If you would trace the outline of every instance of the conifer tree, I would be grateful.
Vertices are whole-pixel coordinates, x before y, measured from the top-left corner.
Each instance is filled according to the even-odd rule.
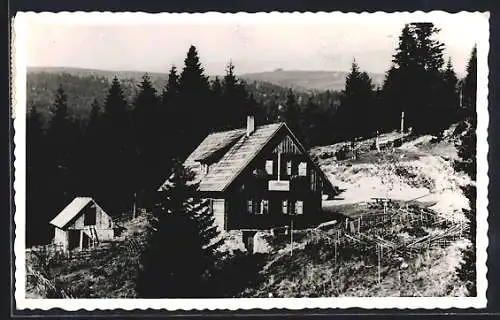
[[[474,47],[469,61],[467,67],[467,74],[464,80],[463,96],[465,115],[464,124],[465,130],[462,134],[459,141],[456,146],[458,151],[459,160],[455,161],[455,170],[466,173],[471,178],[472,183],[462,188],[464,195],[469,199],[469,209],[463,211],[468,221],[469,230],[468,235],[472,245],[463,251],[464,261],[457,271],[458,277],[465,283],[469,296],[477,296],[476,283],[477,279],[475,266],[476,259],[476,174],[477,170],[476,153],[477,140],[475,132],[477,125],[476,107],[477,83],[477,54],[476,47]]]
[[[113,80],[104,104],[102,123],[102,135],[99,144],[99,152],[101,163],[98,174],[101,180],[96,185],[96,192],[104,207],[111,212],[120,212],[130,206],[133,192],[136,184],[135,170],[133,170],[133,165],[136,160],[135,153],[131,122],[130,111],[119,80],[116,76]],[[128,175],[128,179],[123,180],[124,175]],[[113,193],[108,191],[113,189]]]
[[[55,208],[62,207],[69,201],[73,194],[73,190],[71,190],[71,183],[69,167],[71,154],[74,146],[73,144],[75,136],[75,127],[68,112],[67,97],[63,87],[59,85],[54,102],[54,114],[49,123],[47,134],[47,151],[49,155],[50,163],[49,171],[53,179],[53,187],[50,191],[54,194],[50,197],[54,202]]]
[[[443,87],[442,90],[441,103],[437,106],[439,107],[441,114],[437,116],[440,117],[440,125],[437,130],[441,130],[446,129],[450,125],[458,120],[459,106],[458,79],[453,68],[451,60],[449,58],[446,67],[442,73],[442,83]]]
[[[246,122],[246,117],[251,110],[249,104],[248,95],[242,82],[238,79],[234,73],[235,67],[231,60],[227,66],[225,75],[222,82],[223,88],[222,102],[223,106],[223,113],[224,119],[223,128],[229,128],[227,129],[243,127]]]
[[[155,218],[153,222],[151,235],[148,242],[148,246],[142,257],[143,270],[139,274],[137,281],[137,291],[141,297],[154,298],[185,298],[202,297],[208,294],[208,289],[205,285],[209,279],[210,271],[213,266],[216,249],[220,246],[219,234],[214,225],[214,219],[212,214],[208,209],[208,202],[197,199],[195,194],[196,186],[189,183],[193,176],[191,172],[183,168],[181,164],[176,162],[173,167],[171,176],[162,188],[160,198],[154,210]]]
[[[29,247],[35,244],[40,244],[47,240],[49,231],[48,228],[48,222],[51,217],[44,213],[46,207],[44,197],[45,184],[47,176],[46,167],[47,163],[46,158],[45,134],[43,129],[43,125],[40,113],[37,106],[33,106],[28,114],[26,129],[26,180],[26,238],[27,246]]]
[[[102,114],[101,107],[96,97],[92,102],[88,125],[86,130],[87,134],[88,135],[94,137],[98,135],[99,128]]]
[[[159,143],[157,139],[161,136],[163,128],[160,116],[160,100],[155,89],[152,84],[150,77],[146,74],[139,85],[139,92],[134,102],[134,116],[136,139],[136,149],[138,153],[138,184],[136,187],[143,200],[149,202],[149,196],[156,190],[158,186],[165,177],[162,173],[163,169],[166,164],[163,160],[163,149],[167,147]]]
[[[162,104],[164,107],[168,107],[173,108],[174,106],[170,104],[174,104],[177,97],[179,93],[179,75],[177,74],[177,70],[175,65],[173,65],[170,70],[169,73],[167,82],[162,92]]]
[[[286,123],[292,132],[300,139],[302,139],[302,134],[300,126],[300,113],[301,111],[295,94],[292,89],[289,89],[287,95],[285,105],[280,108],[279,113],[279,120]]]
[[[205,76],[203,67],[201,65],[196,48],[191,46],[184,61],[184,66],[179,79],[179,111],[178,124],[179,134],[183,136],[183,144],[179,146],[179,155],[183,157],[191,151],[193,147],[203,139],[209,131],[213,123],[213,114],[210,109],[210,90],[207,76]]]
[[[385,92],[386,103],[392,105],[387,109],[393,111],[399,109],[405,112],[406,125],[411,127],[420,132],[435,132],[442,127],[441,117],[437,116],[439,112],[439,107],[443,93],[443,88],[441,72],[444,63],[443,56],[444,45],[434,37],[440,32],[432,23],[409,23],[403,28],[396,51],[393,57],[393,66],[387,76],[384,89],[391,87],[389,91]]]
[[[339,108],[337,119],[337,126],[340,136],[345,139],[354,138],[360,136],[368,136],[376,129],[375,125],[377,124],[374,118],[375,114],[373,110],[373,86],[370,78],[366,72],[361,72],[355,60],[354,60],[351,66],[351,70],[346,79],[345,88],[342,92],[341,100],[341,104]]]

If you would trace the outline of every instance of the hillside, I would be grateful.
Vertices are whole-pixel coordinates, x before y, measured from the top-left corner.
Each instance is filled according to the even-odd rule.
[[[396,133],[385,134],[380,139],[385,144],[380,151],[370,149],[372,138],[357,144],[359,155],[357,159],[335,160],[335,152],[342,144],[313,148],[312,153],[331,181],[343,191],[336,199],[324,201],[324,212],[338,222],[325,229],[295,230],[292,248],[289,235],[270,236],[267,232],[261,235],[261,253],[251,254],[237,251],[219,261],[213,295],[220,297],[295,297],[346,296],[464,296],[466,291],[454,272],[462,259],[462,250],[471,244],[464,237],[466,226],[461,209],[468,205],[460,187],[469,182],[467,177],[454,171],[452,161],[457,158],[452,128],[446,132],[443,140],[436,143],[431,136],[406,137],[406,142],[400,148],[392,148],[392,142],[400,136]],[[122,222],[124,231],[114,244],[93,254],[93,258],[74,256],[69,263],[61,257],[48,264],[45,278],[54,277],[54,286],[75,297],[136,297],[133,284],[137,270],[141,267],[137,263],[141,249],[142,237],[149,221],[144,217]],[[43,296],[46,289],[37,279],[45,277],[29,270],[29,295]],[[385,206],[374,202],[372,198],[387,196],[393,200]]]
[[[28,69],[27,80],[27,102],[28,112],[34,106],[38,107],[46,120],[51,116],[53,100],[58,87],[62,85],[68,98],[68,107],[74,118],[85,121],[89,115],[92,101],[96,99],[103,104],[113,77],[117,76],[121,81],[126,99],[131,105],[139,90],[138,85],[145,73],[134,71],[119,71],[121,72],[78,68],[54,67],[50,68],[39,67]],[[288,89],[299,78],[292,79],[284,84],[274,83],[273,77],[269,77],[269,82],[264,76],[259,79],[253,79],[244,77],[246,89],[264,109],[275,108],[278,103],[285,104]],[[338,92],[329,92],[317,92],[315,96],[317,101],[327,106],[338,106],[339,98]],[[168,75],[161,73],[150,73],[152,85],[159,94],[163,89]],[[307,101],[309,94],[303,87],[296,92],[299,101]],[[307,72],[304,72],[305,79],[307,80]]]
[[[336,91],[340,91],[344,89],[346,76],[347,76],[348,72],[336,71],[311,71],[278,70],[266,72],[241,74],[241,78],[246,80],[257,81],[263,81],[285,87],[290,87],[302,90],[316,90],[323,91],[327,90]],[[378,86],[382,84],[384,79],[384,74],[379,74],[369,73],[370,76],[374,85]]]

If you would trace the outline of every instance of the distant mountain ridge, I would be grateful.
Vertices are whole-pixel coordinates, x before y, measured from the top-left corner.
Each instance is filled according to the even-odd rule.
[[[349,72],[341,71],[315,71],[293,70],[279,70],[265,72],[253,73],[249,73],[240,75],[241,79],[256,81],[263,81],[285,87],[291,87],[296,89],[309,90],[315,90],[324,91],[328,90],[335,91],[340,91],[344,89],[346,76],[347,76]],[[369,73],[373,83],[375,86],[382,85],[384,78],[384,74],[373,73]]]
[[[265,82],[283,87],[292,88],[303,91],[315,90],[322,91],[330,90],[333,91],[339,91],[344,89],[345,81],[348,72],[342,71],[318,71],[296,70],[279,70],[253,73],[246,73],[237,76],[248,82],[253,81]],[[168,73],[141,71],[118,71],[69,67],[28,67],[28,73],[67,73],[76,76],[87,76],[91,75],[110,79],[116,76],[120,79],[131,79],[139,81],[146,72],[150,75],[154,83],[163,81],[167,79]],[[369,73],[375,86],[383,84],[384,75],[377,73]],[[215,75],[209,77],[214,79]]]

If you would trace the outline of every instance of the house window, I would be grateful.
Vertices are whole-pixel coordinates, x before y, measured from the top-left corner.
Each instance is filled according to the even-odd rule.
[[[268,175],[272,175],[273,173],[273,160],[266,160],[265,167],[265,171],[266,171]]]
[[[310,179],[311,185],[311,191],[316,191],[316,175],[314,171],[312,171],[311,174],[311,181]]]
[[[88,209],[85,213],[84,218],[84,225],[95,225],[96,223],[96,209],[91,207],[89,211]]]
[[[295,210],[294,210],[296,215],[302,215],[303,213],[303,201],[296,201],[295,206]]]
[[[292,161],[287,161],[287,162],[286,166],[287,164],[286,170],[288,171],[286,171],[288,176],[291,176],[292,174]]]
[[[208,174],[209,170],[209,165],[207,164],[202,164],[202,168],[203,174],[206,174],[204,175]]]
[[[288,215],[288,200],[283,200],[282,203],[282,213],[286,215],[287,213]]]
[[[252,214],[253,214],[253,200],[247,200],[247,213]]]
[[[307,163],[305,162],[300,162],[298,166],[298,175],[301,176],[306,176],[307,174]]]
[[[266,214],[268,213],[269,205],[269,201],[267,200],[262,200],[260,203],[260,211],[256,213],[259,214]]]

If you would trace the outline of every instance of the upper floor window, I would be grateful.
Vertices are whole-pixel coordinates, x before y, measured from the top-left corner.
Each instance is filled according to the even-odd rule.
[[[306,176],[307,174],[307,163],[305,162],[300,162],[298,166],[298,175],[301,176]]]
[[[253,210],[254,206],[253,204],[253,200],[247,200],[247,213],[252,214],[253,214]]]
[[[273,160],[266,160],[265,167],[265,171],[266,171],[268,175],[272,175],[273,173]]]
[[[286,166],[286,172],[288,176],[291,176],[292,174],[292,161],[287,161]]]
[[[96,223],[96,208],[88,208],[90,209],[86,211],[84,215],[84,225],[95,225]]]

